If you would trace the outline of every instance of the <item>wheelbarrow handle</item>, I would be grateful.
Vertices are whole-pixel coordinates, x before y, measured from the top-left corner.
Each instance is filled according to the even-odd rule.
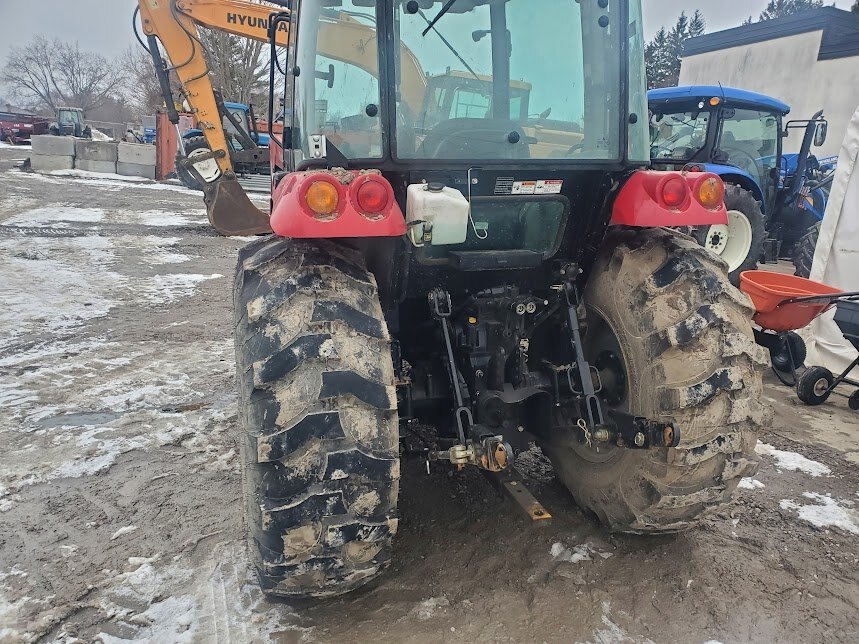
[[[831,294],[798,297],[785,300],[781,302],[778,306],[782,306],[788,304],[811,302],[821,300],[829,300],[831,304],[841,299],[848,300],[852,300],[859,297],[859,291],[852,292],[843,292]]]

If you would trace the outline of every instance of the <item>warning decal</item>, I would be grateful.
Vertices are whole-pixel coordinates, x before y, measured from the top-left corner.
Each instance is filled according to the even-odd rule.
[[[496,181],[494,192],[495,195],[544,195],[559,194],[562,192],[564,181],[560,180],[515,181],[512,177],[499,177]]]
[[[563,187],[563,180],[545,180],[536,182],[535,194],[560,194]]]

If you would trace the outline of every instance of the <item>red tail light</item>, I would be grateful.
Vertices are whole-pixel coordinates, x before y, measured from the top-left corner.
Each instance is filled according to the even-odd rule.
[[[357,177],[351,187],[352,202],[356,210],[364,217],[373,220],[384,219],[388,214],[394,201],[393,190],[389,183],[380,175],[368,174]]]
[[[372,214],[379,213],[385,209],[388,204],[388,193],[386,187],[377,181],[366,181],[357,189],[356,198],[361,211]]]
[[[660,191],[660,195],[662,200],[667,207],[674,209],[680,208],[686,201],[689,195],[689,187],[687,182],[680,176],[676,176],[667,179],[662,185]]]

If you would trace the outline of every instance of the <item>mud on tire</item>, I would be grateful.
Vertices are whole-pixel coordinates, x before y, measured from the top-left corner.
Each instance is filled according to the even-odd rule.
[[[240,421],[242,425],[242,475],[250,554],[266,593],[291,597],[325,597],[352,591],[370,581],[389,564],[392,540],[397,528],[396,508],[399,476],[398,421],[390,339],[378,299],[376,283],[358,254],[329,242],[308,243],[271,237],[251,244],[240,252],[235,285],[236,345]]]
[[[683,234],[661,229],[620,229],[609,233],[584,294],[588,325],[585,343],[592,353],[601,333],[615,338],[626,366],[626,394],[617,406],[652,419],[675,419],[681,428],[681,442],[678,448],[641,451],[604,446],[599,454],[590,448],[544,447],[560,477],[580,506],[593,512],[611,529],[628,532],[670,532],[686,529],[730,499],[740,479],[755,473],[758,465],[754,450],[758,430],[770,421],[771,411],[762,402],[762,370],[767,363],[765,350],[754,343],[750,322],[751,302],[728,281],[724,264]]]

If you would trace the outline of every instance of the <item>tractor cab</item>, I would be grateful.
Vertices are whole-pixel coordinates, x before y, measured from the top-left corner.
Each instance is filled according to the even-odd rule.
[[[85,123],[83,110],[79,108],[67,107],[59,107],[56,111],[56,122],[51,126],[50,130],[51,134],[58,136],[69,136],[87,138],[91,138],[91,129]]]
[[[532,268],[553,257],[563,245],[580,246],[590,222],[587,217],[569,218],[574,206],[582,212],[593,209],[600,198],[593,186],[608,186],[608,177],[648,165],[646,104],[643,86],[640,4],[543,0],[538,7],[527,1],[340,0],[330,2],[294,3],[288,19],[291,46],[285,66],[285,138],[284,170],[290,172],[334,167],[361,171],[378,170],[392,186],[397,207],[405,214],[418,263],[475,269],[495,260],[513,268]],[[301,191],[291,184],[279,188],[292,192],[296,199],[281,199],[276,186],[272,224],[276,233],[293,236],[327,228],[325,235],[352,236],[367,225],[366,218],[354,219],[355,226],[346,226],[341,216],[338,226],[296,220]],[[452,221],[426,221],[421,214],[427,201],[439,202]],[[433,185],[435,191],[429,199],[416,187]],[[378,230],[390,222],[383,217],[374,217]]]

